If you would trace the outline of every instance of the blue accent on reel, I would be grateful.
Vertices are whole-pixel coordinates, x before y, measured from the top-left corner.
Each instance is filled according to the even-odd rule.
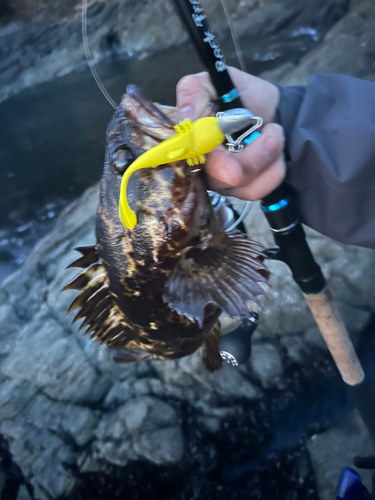
[[[342,471],[338,482],[336,494],[336,500],[363,500],[363,488],[360,476],[358,474],[356,471],[350,468],[344,468]]]
[[[243,144],[246,145],[250,144],[251,143],[260,136],[261,136],[261,133],[257,131],[254,131],[252,134],[245,139],[244,138]]]
[[[266,206],[261,205],[261,209],[264,213],[268,213],[277,211],[283,208],[289,204],[290,200],[289,198],[283,198],[285,199],[281,199],[278,203],[272,205]]]
[[[229,103],[239,97],[239,93],[237,89],[234,88],[229,92],[221,97],[221,100],[225,103]]]

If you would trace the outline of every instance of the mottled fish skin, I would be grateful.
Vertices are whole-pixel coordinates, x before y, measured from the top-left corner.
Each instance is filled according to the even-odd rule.
[[[176,109],[146,102],[134,86],[129,86],[108,127],[104,169],[100,190],[100,197],[96,220],[96,248],[78,250],[84,255],[72,265],[85,269],[64,289],[73,288],[81,290],[68,312],[75,308],[81,308],[75,319],[86,318],[83,324],[95,339],[118,351],[115,357],[116,361],[126,363],[152,359],[166,360],[180,358],[202,348],[203,360],[208,370],[213,371],[221,368],[222,362],[219,354],[220,328],[218,317],[222,309],[236,301],[238,290],[230,288],[234,278],[222,279],[219,272],[225,272],[225,258],[221,259],[213,237],[224,238],[223,248],[232,241],[220,232],[221,223],[214,215],[207,193],[203,174],[188,167],[185,161],[137,171],[130,179],[128,193],[130,206],[136,212],[138,222],[133,230],[124,228],[117,214],[122,174],[125,168],[123,159],[130,159],[129,163],[146,151],[174,134],[173,125],[176,121]],[[257,273],[254,281],[266,281],[267,272],[259,259],[260,251],[251,243],[249,261]],[[184,275],[197,295],[202,294],[202,305],[194,304],[194,297],[183,289]],[[247,241],[236,237],[234,249],[236,258],[246,250]],[[245,284],[243,293],[252,297],[254,289]],[[210,268],[211,254],[215,246],[215,270]],[[211,295],[205,292],[214,282]],[[182,275],[178,267],[183,264]],[[199,267],[202,261],[202,274]]]

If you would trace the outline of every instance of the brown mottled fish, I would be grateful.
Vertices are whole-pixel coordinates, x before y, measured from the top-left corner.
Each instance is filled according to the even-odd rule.
[[[213,211],[206,189],[204,174],[200,170],[189,167],[184,160],[137,171],[131,177],[128,186],[129,205],[136,214],[138,221],[133,230],[124,228],[119,219],[119,200],[122,175],[130,164],[146,151],[174,135],[177,112],[175,108],[150,103],[143,98],[135,86],[130,85],[108,126],[104,170],[100,188],[100,197],[96,220],[96,246],[76,249],[83,255],[69,267],[80,267],[84,270],[64,288],[81,290],[67,312],[80,308],[73,321],[84,318],[80,329],[87,327],[91,337],[115,350],[114,361],[129,363],[153,359],[162,360],[181,358],[201,348],[204,365],[210,372],[222,367],[219,345],[221,334],[218,318],[222,310],[234,317],[248,317],[247,303],[263,293],[258,283],[267,281],[268,272],[261,261],[261,248],[239,232],[228,233],[221,230],[222,222]]]

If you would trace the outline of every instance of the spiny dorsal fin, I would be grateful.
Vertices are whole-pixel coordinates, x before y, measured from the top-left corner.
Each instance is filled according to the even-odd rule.
[[[247,317],[249,312],[245,302],[252,300],[259,303],[256,297],[265,293],[257,282],[266,282],[270,274],[260,259],[263,255],[260,247],[238,232],[226,233],[222,232],[211,237],[198,246],[189,249],[175,267],[165,287],[163,298],[170,308],[192,320],[196,320],[201,327],[204,319],[204,308],[209,303],[215,304],[232,317]]]
[[[84,270],[80,273],[63,288],[63,290],[75,289],[80,291],[68,309],[67,314],[75,309],[79,308],[72,322],[73,323],[78,320],[84,318],[84,320],[78,330],[88,327],[84,335],[91,333],[91,337],[96,341],[111,347],[122,348],[126,348],[127,344],[133,341],[133,333],[124,315],[120,310],[111,295],[106,271],[100,259],[95,247],[87,247],[75,248],[83,255],[67,267],[82,267]]]

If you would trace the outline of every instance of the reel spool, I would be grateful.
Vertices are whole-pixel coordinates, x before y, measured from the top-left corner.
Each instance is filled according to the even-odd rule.
[[[246,203],[240,214],[226,197],[217,193],[213,191],[208,190],[209,198],[215,214],[223,221],[222,230],[229,232],[237,228],[242,232],[246,234],[246,230],[243,222],[245,218],[248,214],[251,208],[252,202],[248,201],[243,203]]]

